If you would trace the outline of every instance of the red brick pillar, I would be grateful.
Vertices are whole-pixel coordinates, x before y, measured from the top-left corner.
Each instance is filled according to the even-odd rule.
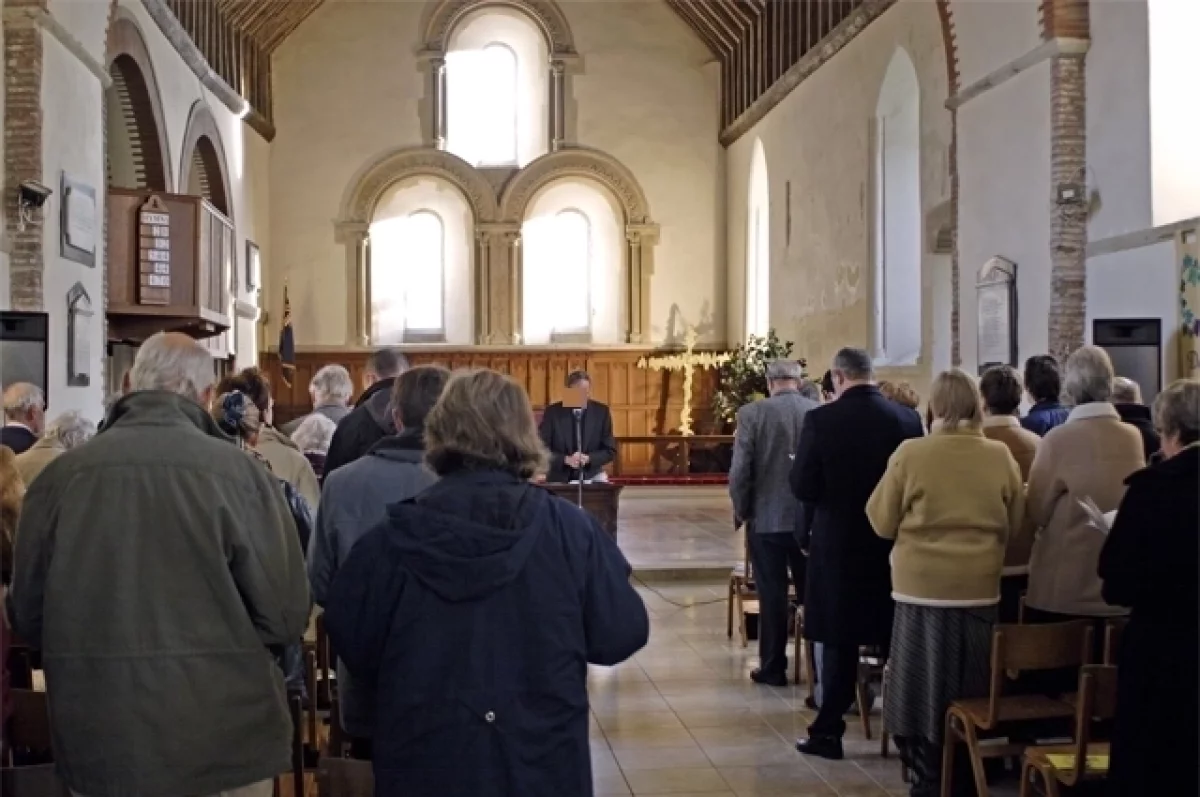
[[[10,293],[12,309],[37,312],[43,309],[43,226],[40,212],[21,229],[17,196],[20,183],[27,180],[43,181],[42,112],[41,97],[43,62],[42,30],[34,17],[23,12],[46,12],[48,0],[6,0],[4,12],[4,100],[5,106],[4,133],[5,182],[3,199],[8,239],[11,243],[10,263]]]
[[[1052,211],[1050,245],[1051,249],[1051,301],[1048,330],[1049,352],[1061,361],[1085,342],[1087,212],[1086,179],[1086,56],[1081,52],[1054,56],[1052,64],[1051,108],[1051,131]],[[1044,36],[1048,38],[1089,40],[1089,0],[1044,0],[1042,8]]]

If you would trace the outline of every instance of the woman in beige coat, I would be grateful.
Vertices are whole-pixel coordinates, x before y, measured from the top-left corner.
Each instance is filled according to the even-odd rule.
[[[1066,363],[1065,390],[1071,409],[1067,422],[1051,430],[1040,443],[1028,480],[1027,513],[1039,529],[1031,552],[1025,622],[1054,622],[1083,618],[1097,620],[1096,646],[1103,644],[1103,618],[1126,613],[1124,609],[1110,606],[1103,600],[1097,566],[1106,535],[1092,526],[1080,501],[1091,498],[1103,513],[1116,510],[1125,492],[1125,478],[1145,466],[1142,440],[1136,428],[1123,423],[1111,401],[1114,373],[1108,354],[1098,347],[1086,346],[1073,353]],[[1056,678],[1055,686],[1065,689],[1073,687],[1073,678]]]
[[[49,424],[43,437],[29,449],[16,457],[16,466],[26,486],[31,485],[34,479],[53,461],[66,452],[82,445],[96,434],[96,424],[77,411],[69,411],[60,415]]]

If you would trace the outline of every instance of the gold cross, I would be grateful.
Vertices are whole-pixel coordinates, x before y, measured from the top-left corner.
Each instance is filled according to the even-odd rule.
[[[688,325],[685,334],[685,349],[683,353],[649,358],[642,357],[638,362],[638,367],[655,370],[682,371],[684,375],[683,384],[683,406],[681,411],[679,429],[680,435],[685,437],[693,435],[691,424],[691,402],[694,370],[717,367],[728,361],[732,355],[709,352],[695,353],[694,349],[697,342],[695,327]]]

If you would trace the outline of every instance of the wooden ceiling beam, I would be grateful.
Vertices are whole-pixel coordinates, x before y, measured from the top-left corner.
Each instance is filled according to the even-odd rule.
[[[722,31],[721,39],[726,42],[729,54],[738,46],[741,40],[741,31],[730,21],[725,19],[719,14],[714,12],[711,0],[682,0],[685,4],[691,8],[698,18],[705,20],[714,31]]]
[[[715,29],[704,19],[698,16],[685,0],[667,0],[668,4],[684,22],[701,40],[713,55],[719,58],[724,58],[732,49],[732,43],[722,38],[719,32]]]

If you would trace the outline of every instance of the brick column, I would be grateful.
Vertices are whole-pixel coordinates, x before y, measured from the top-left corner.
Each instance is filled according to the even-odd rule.
[[[1087,210],[1086,183],[1086,74],[1084,53],[1056,55],[1052,63],[1051,110],[1051,286],[1051,304],[1048,325],[1049,352],[1061,361],[1085,342]],[[1042,7],[1044,35],[1047,39],[1056,38],[1085,40],[1089,38],[1089,0],[1044,0]]]
[[[20,183],[27,180],[43,181],[43,166],[41,89],[43,65],[43,47],[42,32],[36,21],[25,12],[46,11],[49,0],[6,0],[3,12],[5,75],[5,111],[4,134],[5,184],[3,199],[8,238],[11,244],[10,262],[10,296],[13,310],[38,311],[43,309],[44,230],[41,211],[21,229],[17,196]]]

